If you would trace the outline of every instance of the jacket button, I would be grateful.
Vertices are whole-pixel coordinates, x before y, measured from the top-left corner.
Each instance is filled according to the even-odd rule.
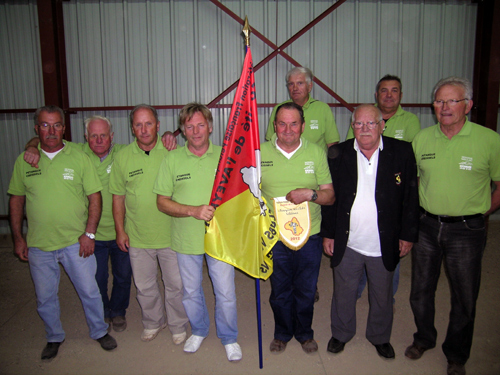
[[[346,231],[347,236],[349,233],[349,231]]]

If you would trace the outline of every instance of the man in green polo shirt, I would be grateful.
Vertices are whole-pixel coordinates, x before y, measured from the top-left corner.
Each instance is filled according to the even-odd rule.
[[[310,94],[313,87],[313,74],[310,69],[303,67],[295,67],[286,74],[286,85],[291,99],[280,104],[280,105],[288,102],[292,102],[302,107],[304,113],[305,123],[304,131],[301,138],[317,144],[326,151],[330,145],[338,143],[340,138],[333,114],[331,108],[325,103],[312,98]],[[274,123],[278,105],[273,110],[268,124],[268,128],[266,134],[266,140],[270,141],[275,132]]]
[[[95,169],[87,155],[76,148],[70,143],[62,142],[65,129],[63,111],[57,106],[46,106],[38,109],[35,114],[35,130],[40,139],[41,158],[39,168],[35,168],[26,163],[21,155],[17,158],[9,188],[11,224],[15,245],[15,251],[21,260],[28,261],[37,296],[37,310],[45,324],[47,344],[42,353],[41,360],[51,360],[58,354],[58,350],[66,336],[61,324],[58,297],[57,293],[60,275],[59,262],[63,265],[73,284],[82,302],[90,332],[91,338],[96,339],[104,350],[111,350],[117,347],[116,341],[107,333],[108,325],[104,320],[103,306],[95,278],[96,260],[94,255],[95,235],[101,214],[101,194],[102,186]],[[27,241],[23,239],[22,228],[25,202],[29,226]]]
[[[466,118],[472,107],[472,85],[468,80],[456,77],[449,77],[439,81],[434,88],[434,109],[439,124],[422,130],[414,139],[413,145],[419,176],[419,195],[422,215],[420,219],[419,238],[412,252],[412,277],[410,301],[417,329],[413,342],[405,351],[405,356],[413,360],[421,358],[424,352],[436,346],[437,331],[434,326],[435,310],[435,294],[443,259],[445,264],[451,293],[451,311],[447,333],[442,348],[448,362],[447,374],[452,375],[465,374],[465,364],[469,358],[472,342],[477,299],[480,285],[482,257],[486,241],[485,217],[500,208],[500,135],[489,129],[471,122]],[[491,194],[491,181],[497,186]]]
[[[85,120],[85,136],[87,143],[82,144],[72,143],[72,146],[79,148],[88,155],[98,174],[103,187],[102,194],[102,214],[97,228],[94,254],[97,262],[96,280],[98,284],[104,307],[105,321],[110,324],[109,329],[113,328],[117,332],[125,331],[127,325],[125,314],[129,304],[132,272],[128,253],[120,250],[116,243],[116,235],[112,212],[112,196],[109,190],[109,179],[115,155],[126,145],[112,143],[114,134],[110,120],[105,117],[95,115]],[[40,157],[38,149],[39,138],[35,137],[28,142],[24,156],[24,161],[37,168]],[[113,287],[110,298],[108,294],[108,262],[111,258],[113,278]]]
[[[156,203],[156,196],[153,192],[153,187],[161,162],[168,152],[163,146],[158,134],[159,124],[157,110],[148,105],[142,104],[135,107],[130,114],[131,128],[137,140],[127,146],[116,155],[110,177],[109,190],[113,195],[112,206],[116,232],[116,242],[121,250],[129,253],[135,283],[137,290],[137,298],[142,310],[142,320],[144,329],[141,335],[141,341],[152,341],[168,323],[173,342],[177,345],[182,343],[186,336],[187,317],[182,302],[182,283],[179,272],[176,253],[171,249],[170,222],[171,218],[157,210]],[[158,262],[161,269],[165,290],[164,306],[157,278]]]
[[[400,104],[403,95],[401,79],[397,76],[387,74],[379,80],[376,86],[375,98],[377,107],[381,110],[385,124],[383,131],[384,136],[404,141],[411,142],[415,136],[421,129],[420,121],[415,114],[403,110]],[[350,126],[346,139],[350,139],[354,138],[353,130]]]
[[[188,103],[179,113],[179,126],[187,140],[186,146],[170,153],[166,156],[160,168],[154,190],[158,194],[157,205],[159,210],[172,217],[172,248],[176,251],[184,289],[183,303],[191,325],[192,334],[185,344],[184,351],[188,353],[195,353],[209,333],[209,317],[202,285],[204,257],[207,264],[209,274],[213,284],[216,302],[215,317],[217,334],[225,348],[228,361],[240,361],[243,354],[237,340],[238,330],[236,297],[234,279],[234,269],[232,265],[216,259],[206,254],[204,246],[205,222],[212,219],[215,209],[208,204],[222,147],[213,145],[209,138],[213,128],[211,112],[207,107],[198,103]]]
[[[270,299],[275,321],[274,338],[270,345],[270,352],[278,354],[285,350],[288,342],[294,337],[299,341],[304,352],[309,353],[316,352],[318,348],[312,327],[314,301],[322,254],[322,239],[319,235],[321,219],[321,205],[331,205],[334,200],[334,193],[325,151],[317,145],[301,137],[305,126],[303,109],[298,105],[290,102],[278,106],[274,127],[276,133],[269,142],[261,144],[262,192],[268,203],[273,202],[275,198],[282,197],[296,205],[307,201],[310,214],[310,225],[309,238],[299,250],[294,250],[280,240],[273,248],[273,272],[270,277],[272,289]]]

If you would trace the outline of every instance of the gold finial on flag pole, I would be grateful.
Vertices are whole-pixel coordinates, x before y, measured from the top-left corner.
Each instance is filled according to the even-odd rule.
[[[245,21],[243,29],[243,31],[242,31],[245,37],[245,43],[248,48],[250,45],[250,37],[251,29],[248,22],[248,18],[249,17],[245,16]]]

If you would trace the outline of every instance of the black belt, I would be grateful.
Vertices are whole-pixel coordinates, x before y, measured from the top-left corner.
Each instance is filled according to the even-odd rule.
[[[427,216],[436,220],[440,222],[449,223],[454,223],[468,220],[481,217],[484,215],[482,214],[467,215],[461,216],[456,216],[436,215],[432,214],[420,207],[421,212]]]

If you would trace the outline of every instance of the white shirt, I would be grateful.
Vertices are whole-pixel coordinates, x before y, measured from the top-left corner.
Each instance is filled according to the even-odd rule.
[[[358,178],[356,196],[350,214],[350,228],[347,246],[357,252],[363,255],[373,257],[381,257],[381,252],[378,225],[378,216],[375,198],[376,179],[380,150],[383,150],[383,142],[381,137],[379,146],[368,161],[365,156],[361,151],[356,140],[354,142],[354,148],[357,153],[357,162]]]

